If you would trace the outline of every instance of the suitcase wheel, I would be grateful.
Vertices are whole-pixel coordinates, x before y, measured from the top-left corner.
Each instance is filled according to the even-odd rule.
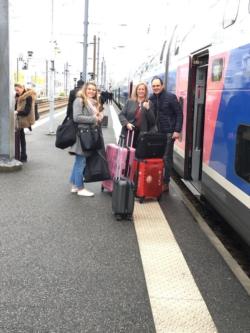
[[[139,202],[142,204],[144,201],[144,197],[140,197]]]
[[[163,195],[161,195],[157,197],[157,200],[160,201],[162,196]]]

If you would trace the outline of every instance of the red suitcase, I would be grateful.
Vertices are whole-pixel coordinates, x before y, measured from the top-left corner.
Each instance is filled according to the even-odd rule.
[[[133,163],[135,156],[135,148],[132,147],[132,146],[134,134],[133,131],[131,134],[132,138],[131,142],[131,146],[129,147],[126,145],[128,144],[129,136],[127,136],[127,140],[125,148],[124,146],[123,148],[124,143],[123,142],[124,138],[120,139],[119,144],[108,144],[106,147],[106,155],[107,159],[111,178],[110,180],[106,180],[102,182],[102,191],[105,189],[110,192],[114,191],[113,190],[113,180],[116,176],[118,159],[118,153],[120,149],[121,158],[119,158],[121,165],[120,163],[119,168],[121,171],[121,176],[125,176],[125,172],[127,163],[128,163],[128,171],[129,179],[133,181],[134,174],[132,171]]]
[[[134,161],[133,168],[135,171],[136,196],[140,199],[141,204],[145,198],[156,198],[160,200],[162,192],[163,179],[164,163],[163,159],[153,158],[152,159],[136,160]]]

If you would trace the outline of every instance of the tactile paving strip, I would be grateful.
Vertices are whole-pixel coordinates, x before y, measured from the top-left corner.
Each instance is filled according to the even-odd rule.
[[[195,332],[200,333],[212,333],[217,332],[216,328],[205,303],[201,295],[185,260],[164,215],[162,212],[158,202],[147,202],[143,204],[135,203],[134,222],[142,260],[153,316],[157,333],[191,333]]]

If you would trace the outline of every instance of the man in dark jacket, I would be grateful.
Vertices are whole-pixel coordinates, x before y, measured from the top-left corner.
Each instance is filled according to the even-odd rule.
[[[76,97],[77,92],[81,89],[84,84],[84,81],[82,80],[78,80],[77,82],[77,86],[73,89],[70,92],[68,101],[67,112],[67,117],[70,117],[68,118],[73,119],[73,103]]]
[[[158,77],[154,77],[151,82],[153,93],[149,99],[152,102],[155,114],[156,120],[156,124],[159,132],[166,134],[166,145],[164,157],[165,169],[163,191],[169,191],[170,172],[173,164],[173,149],[174,141],[180,137],[180,133],[182,129],[183,116],[181,108],[176,96],[176,95],[166,91],[164,88],[163,81]]]

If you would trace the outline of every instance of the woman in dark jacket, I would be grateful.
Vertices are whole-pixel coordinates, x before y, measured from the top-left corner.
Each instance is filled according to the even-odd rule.
[[[122,110],[119,115],[119,119],[121,123],[122,127],[122,133],[126,138],[129,130],[130,131],[134,130],[135,132],[134,138],[133,147],[136,147],[138,137],[141,132],[146,132],[151,130],[155,125],[155,116],[152,108],[146,109],[143,104],[148,101],[148,89],[146,83],[140,83],[136,85],[131,98],[127,100]]]

